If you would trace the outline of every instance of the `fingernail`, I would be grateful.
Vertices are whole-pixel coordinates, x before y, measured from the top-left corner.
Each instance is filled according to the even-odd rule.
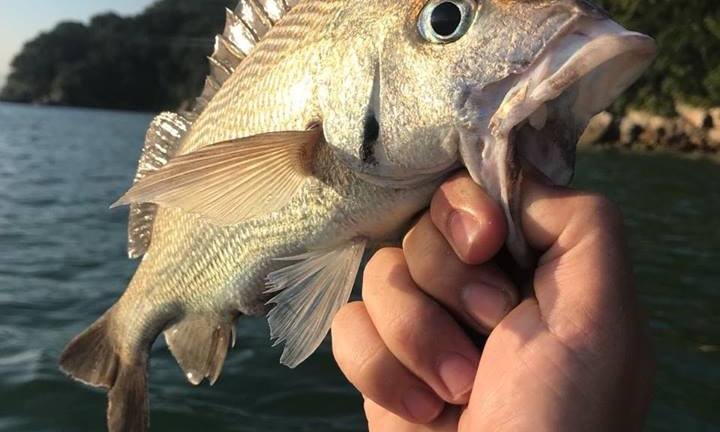
[[[478,235],[479,229],[479,222],[475,217],[468,213],[460,211],[453,212],[448,221],[450,234],[456,247],[467,249]]]
[[[424,389],[416,388],[412,388],[406,392],[403,398],[403,403],[409,414],[417,421],[421,423],[426,423],[432,421],[439,414],[445,404],[438,398],[435,395]]]
[[[455,353],[443,353],[438,360],[438,372],[442,380],[455,401],[470,391],[473,385],[477,368],[474,364],[464,357]]]
[[[509,295],[502,289],[488,285],[482,284],[474,284],[466,287],[462,290],[461,297],[467,312],[480,323],[489,329],[494,329],[505,316],[508,312],[511,306],[511,300]]]

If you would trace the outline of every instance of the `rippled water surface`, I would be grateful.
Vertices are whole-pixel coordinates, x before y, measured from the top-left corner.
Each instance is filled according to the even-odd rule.
[[[65,343],[102,313],[123,290],[136,265],[125,256],[126,211],[106,208],[129,185],[150,114],[34,107],[0,104],[0,431],[96,431],[104,428],[105,399],[102,392],[90,390],[66,379],[56,368],[56,359]],[[627,219],[643,303],[649,314],[659,360],[657,393],[647,431],[716,430],[719,426],[720,348],[720,165],[709,160],[587,151],[580,156],[577,185],[603,192],[621,204]],[[185,382],[180,371],[162,344],[154,348],[151,379],[152,431],[358,431],[366,429],[361,412],[361,400],[338,373],[327,346],[293,372],[278,365],[279,350],[270,348],[265,321],[245,318],[238,327],[238,344],[228,357],[221,380],[213,387],[193,387]]]

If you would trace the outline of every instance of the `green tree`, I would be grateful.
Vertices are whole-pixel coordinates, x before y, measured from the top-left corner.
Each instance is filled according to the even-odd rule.
[[[237,0],[159,0],[135,17],[121,17],[114,14],[97,15],[86,25],[79,23],[61,23],[51,31],[40,35],[26,44],[12,63],[12,71],[5,86],[0,93],[0,99],[13,101],[113,108],[154,110],[174,108],[198,94],[208,71],[206,56],[211,52],[213,35],[221,31],[224,20],[223,7],[234,7]],[[635,106],[662,113],[673,113],[674,100],[682,100],[696,104],[720,106],[720,2],[713,0],[598,0],[617,20],[629,28],[652,35],[657,39],[660,49],[659,56],[649,71],[619,100],[614,109],[619,111]]]
[[[675,99],[707,106],[720,106],[720,2],[713,0],[600,0],[613,17],[628,28],[649,34],[656,38],[659,48],[659,55],[652,67],[619,102],[617,106],[621,110],[630,104],[665,114],[672,113]]]
[[[15,57],[11,64],[12,71],[8,78],[6,86],[2,93],[5,99],[21,101],[44,102],[50,102],[52,81],[61,70],[71,64],[82,60],[90,45],[90,35],[88,30],[82,23],[66,22],[58,25],[53,31],[41,34],[36,38],[25,44],[20,54]]]
[[[0,93],[0,99],[21,102],[44,103],[107,108],[152,110],[171,109],[198,94],[208,71],[207,55],[212,51],[213,35],[222,31],[224,20],[224,8],[234,6],[236,0],[159,0],[136,17],[123,17],[113,14],[104,14],[93,17],[87,25],[79,23],[61,23],[49,32],[40,35],[25,45],[12,64],[12,71],[5,86]]]

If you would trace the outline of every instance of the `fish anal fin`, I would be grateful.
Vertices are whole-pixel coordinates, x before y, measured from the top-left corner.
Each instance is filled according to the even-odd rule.
[[[193,384],[198,386],[206,377],[212,386],[219,377],[226,356],[230,346],[234,345],[234,330],[232,319],[210,316],[188,316],[172,326],[165,331],[165,338],[170,350],[183,370],[187,379]]]
[[[283,342],[286,344],[280,362],[293,369],[314,352],[326,336],[336,312],[348,301],[361,261],[366,244],[366,240],[356,240],[332,249],[314,251],[285,259],[298,262],[268,274],[268,293],[278,293],[267,304],[275,304],[268,314],[271,336],[276,345]]]
[[[140,180],[113,205],[140,203],[153,203],[176,208],[201,215],[217,225],[231,225],[239,223],[247,219],[279,210],[294,196],[311,174],[312,159],[315,147],[323,136],[319,126],[305,131],[275,132],[257,135],[208,146],[194,152],[176,157],[163,167]]]

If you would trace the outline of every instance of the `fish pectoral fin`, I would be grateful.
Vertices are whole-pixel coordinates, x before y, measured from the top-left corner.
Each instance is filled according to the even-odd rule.
[[[248,219],[281,209],[297,192],[308,176],[312,175],[312,159],[315,147],[322,137],[322,131],[318,126],[305,131],[287,131],[262,134],[212,145],[188,154],[177,156],[161,168],[138,181],[112,207],[126,204],[151,202],[165,206],[179,208],[191,213],[199,214],[220,225],[233,225]]]
[[[200,384],[206,377],[211,385],[216,382],[220,374],[229,347],[234,345],[234,327],[232,319],[220,317],[195,316],[189,315],[164,331],[164,335],[171,352],[184,372],[188,381],[195,385]]]
[[[366,240],[357,240],[332,249],[313,251],[298,256],[282,259],[298,262],[268,274],[268,289],[266,293],[280,292],[267,303],[275,305],[268,314],[271,336],[275,341],[275,345],[286,343],[280,361],[292,369],[297,366],[314,352],[326,336],[336,312],[348,301],[361,261],[366,244]]]

